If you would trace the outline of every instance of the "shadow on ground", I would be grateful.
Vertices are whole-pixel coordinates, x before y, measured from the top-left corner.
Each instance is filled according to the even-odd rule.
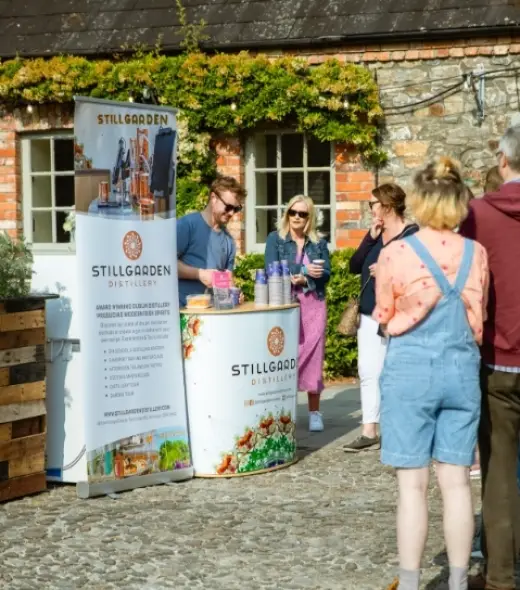
[[[321,399],[321,410],[324,420],[325,430],[320,433],[309,433],[308,424],[307,393],[299,393],[298,400],[297,431],[298,448],[300,456],[306,456],[332,443],[346,435],[350,435],[347,440],[356,436],[359,427],[360,415],[359,385],[340,384],[326,389],[323,393]]]

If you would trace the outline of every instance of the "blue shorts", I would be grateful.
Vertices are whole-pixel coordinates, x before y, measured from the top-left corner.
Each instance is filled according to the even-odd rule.
[[[392,354],[393,358],[387,357],[380,381],[381,397],[381,430],[382,444],[381,459],[384,464],[399,468],[420,468],[428,466],[433,459],[439,462],[470,467],[473,463],[480,415],[481,396],[478,357],[472,363],[445,362],[440,366],[429,358],[415,359],[411,356],[405,357]]]

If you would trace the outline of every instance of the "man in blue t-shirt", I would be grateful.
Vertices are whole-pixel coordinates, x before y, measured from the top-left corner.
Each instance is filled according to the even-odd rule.
[[[236,252],[235,242],[225,227],[233,216],[241,211],[246,192],[235,178],[223,176],[212,182],[208,203],[206,207],[202,212],[190,213],[177,220],[177,247],[180,307],[185,307],[187,295],[201,294],[212,287],[212,276],[215,271],[233,270]]]

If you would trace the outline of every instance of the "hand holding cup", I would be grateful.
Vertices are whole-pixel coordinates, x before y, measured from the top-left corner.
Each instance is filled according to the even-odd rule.
[[[320,279],[323,275],[323,269],[325,261],[321,259],[316,259],[311,263],[307,265],[307,273],[310,277],[314,279]]]

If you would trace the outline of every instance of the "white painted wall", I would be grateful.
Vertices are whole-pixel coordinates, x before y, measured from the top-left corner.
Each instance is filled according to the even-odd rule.
[[[60,294],[60,299],[48,301],[46,305],[47,333],[47,467],[49,480],[77,483],[86,479],[86,457],[84,451],[83,406],[83,390],[80,375],[81,354],[79,350],[79,310],[77,306],[77,280],[76,257],[73,253],[39,254],[34,252],[34,274],[32,282],[32,290]]]

